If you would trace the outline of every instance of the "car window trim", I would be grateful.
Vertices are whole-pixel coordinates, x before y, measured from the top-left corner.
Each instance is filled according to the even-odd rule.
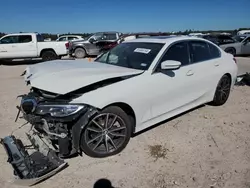
[[[187,65],[181,65],[181,67],[187,66],[191,64],[190,50],[189,47],[188,43],[189,39],[186,39],[182,40],[176,41],[172,43],[167,47],[158,60],[152,71],[152,74],[159,72],[158,69],[158,67],[161,62],[161,61],[170,48],[174,45],[180,43],[185,42],[187,44],[187,48],[188,52],[189,61]]]

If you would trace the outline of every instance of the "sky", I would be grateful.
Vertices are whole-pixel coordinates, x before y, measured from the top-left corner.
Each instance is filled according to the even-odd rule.
[[[1,0],[0,23],[0,32],[12,33],[15,32],[29,32],[52,33],[56,34],[65,33],[79,33],[105,31],[134,32],[148,32],[183,31],[187,29],[202,30],[211,30],[236,29],[244,27],[250,27],[250,0],[150,0],[96,0],[44,0],[40,1],[28,0]]]

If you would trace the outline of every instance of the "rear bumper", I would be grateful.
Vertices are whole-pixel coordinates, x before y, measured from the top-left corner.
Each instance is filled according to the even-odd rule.
[[[15,182],[20,185],[28,185],[28,186],[36,184],[52,176],[58,172],[58,171],[67,166],[65,162],[57,156],[56,152],[47,145],[44,141],[36,132],[32,131],[32,133],[27,135],[31,143],[32,149],[36,150],[30,154],[28,152],[27,146],[24,146],[21,140],[17,139],[13,135],[4,137],[6,138],[1,139],[1,143],[5,150],[8,157],[8,161],[14,170],[14,174],[17,178]]]

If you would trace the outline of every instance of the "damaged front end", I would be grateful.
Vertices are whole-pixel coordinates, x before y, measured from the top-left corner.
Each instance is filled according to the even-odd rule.
[[[1,140],[1,143],[5,149],[8,156],[8,161],[12,166],[14,170],[14,174],[17,178],[14,182],[20,185],[33,185],[50,177],[67,166],[67,163],[62,159],[81,154],[81,150],[79,144],[82,130],[89,120],[97,111],[96,109],[88,105],[76,104],[69,104],[70,100],[60,99],[60,97],[46,93],[42,94],[33,89],[28,95],[21,96],[22,98],[18,114],[21,113],[23,118],[31,125],[31,129],[26,134],[31,145],[25,147],[22,141],[18,139],[13,135],[7,136]]]

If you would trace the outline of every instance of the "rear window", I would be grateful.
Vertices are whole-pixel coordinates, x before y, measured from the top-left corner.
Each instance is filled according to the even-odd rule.
[[[27,43],[32,41],[32,36],[30,35],[20,35],[19,38],[19,43]]]
[[[41,34],[37,34],[36,36],[37,38],[37,42],[43,42],[44,40],[43,36]]]

